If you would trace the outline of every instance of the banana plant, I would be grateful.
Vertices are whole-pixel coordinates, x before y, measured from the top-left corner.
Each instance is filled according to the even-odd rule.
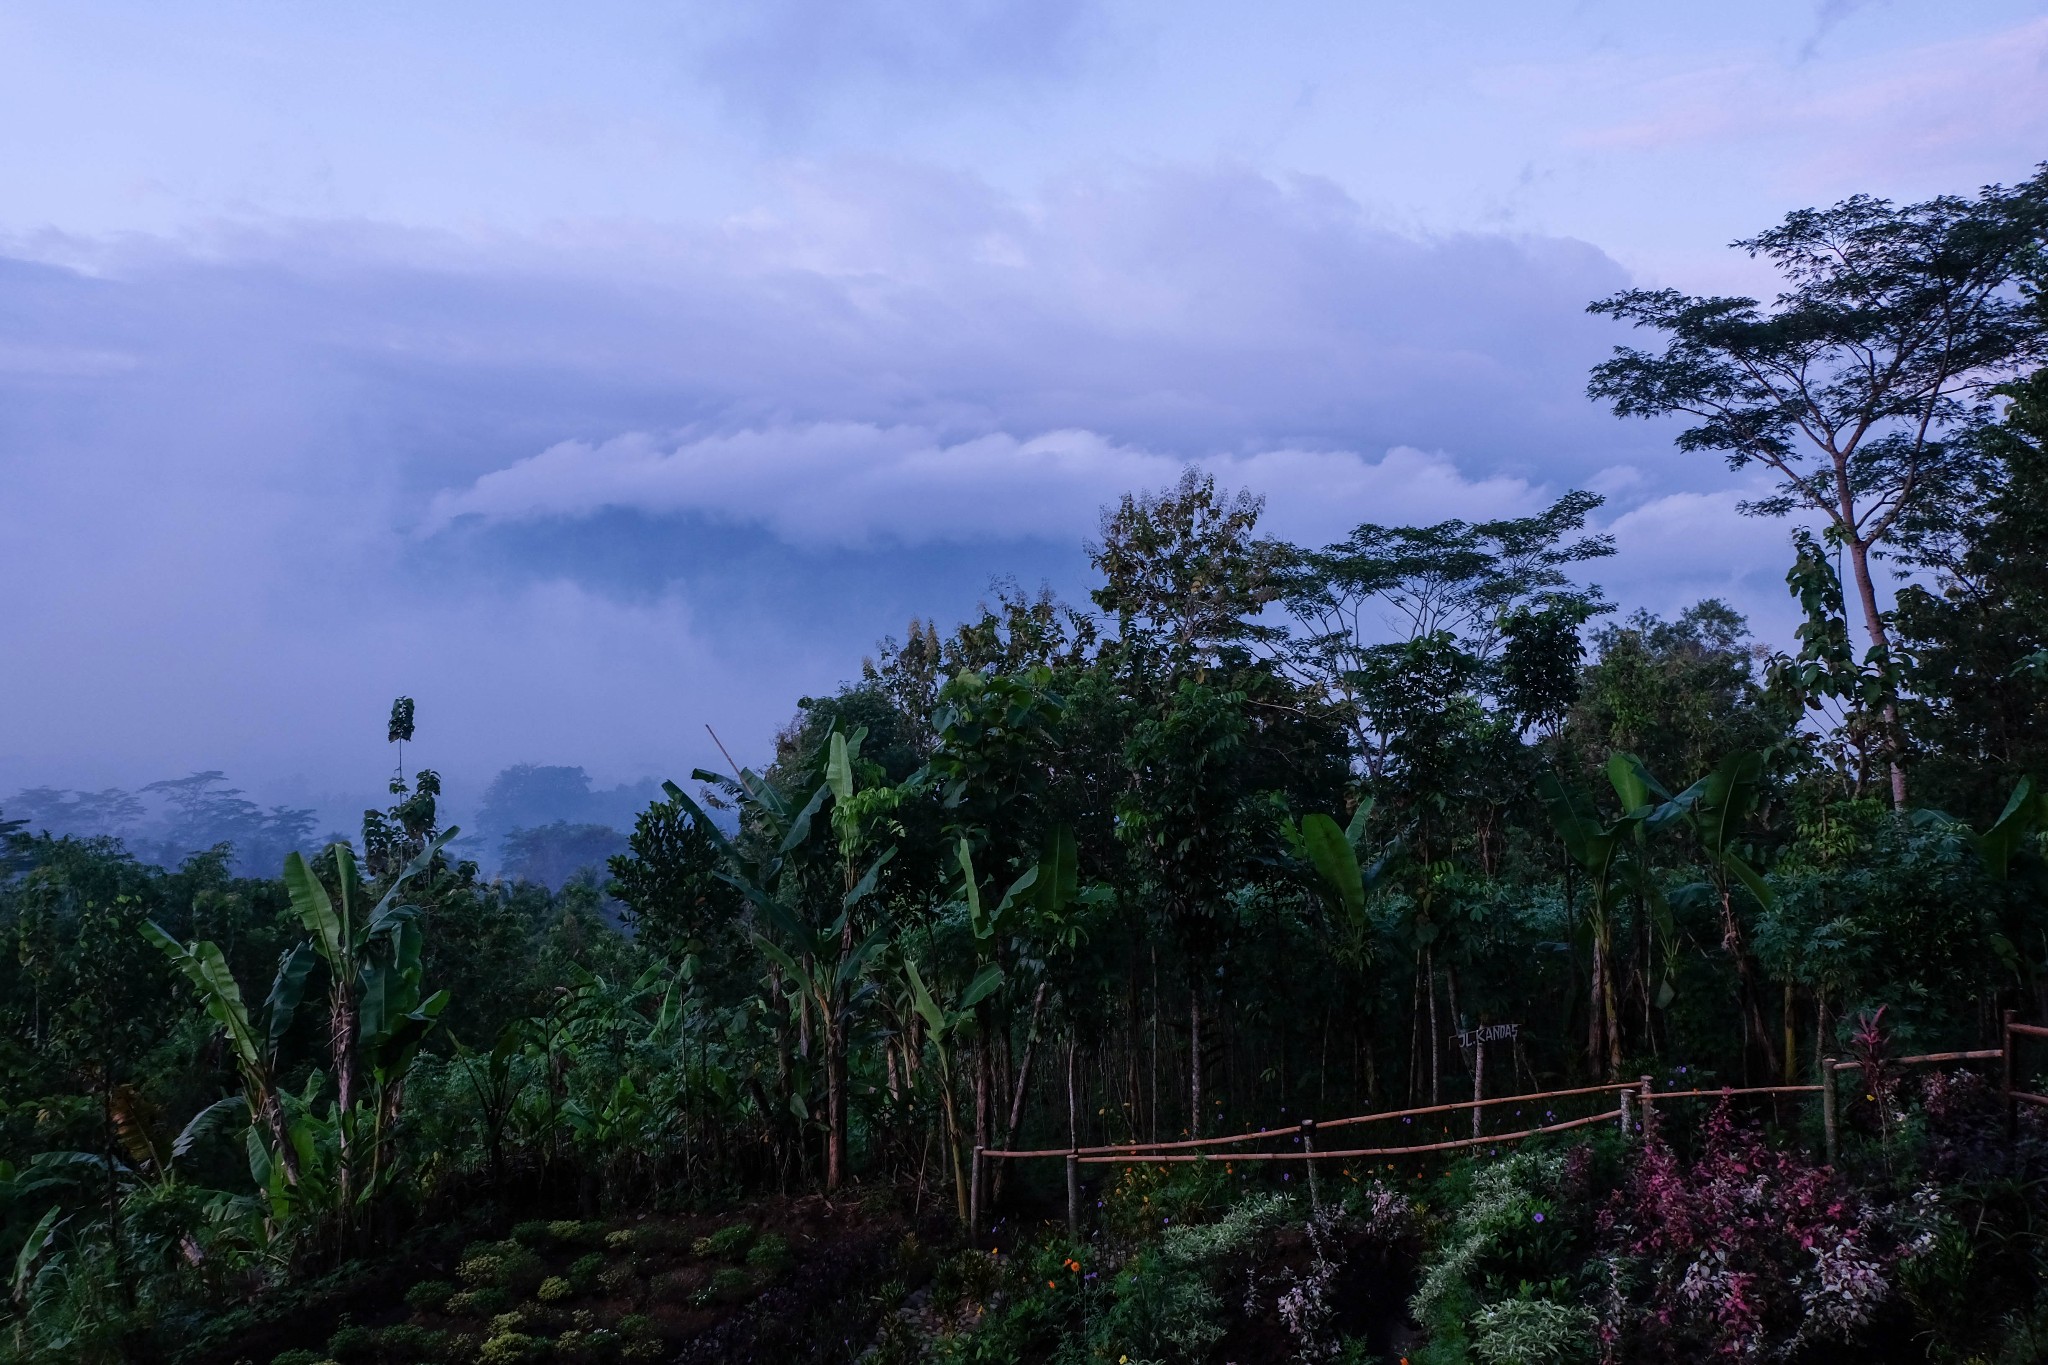
[[[1751,1033],[1764,1053],[1768,1070],[1790,1076],[1794,1061],[1789,1040],[1783,1058],[1777,1057],[1763,1016],[1760,974],[1749,951],[1733,889],[1739,884],[1767,912],[1776,902],[1776,892],[1742,853],[1743,831],[1761,804],[1764,755],[1755,751],[1738,751],[1725,756],[1713,771],[1674,797],[1664,793],[1645,773],[1646,783],[1666,798],[1652,818],[1657,824],[1680,817],[1693,832],[1703,855],[1708,887],[1718,906],[1725,950],[1736,966],[1744,1008],[1749,1017]]]
[[[251,1168],[259,1189],[271,1185],[270,1172],[287,1193],[299,1184],[299,1143],[293,1134],[293,1121],[276,1083],[278,1051],[298,1009],[314,959],[310,944],[302,943],[283,954],[266,1003],[267,1027],[260,1031],[254,1026],[239,987],[219,947],[210,941],[180,942],[153,921],[143,924],[141,934],[163,952],[189,983],[227,1041],[244,1086],[240,1102],[246,1110],[252,1142],[265,1153],[261,1175]],[[174,1158],[188,1149],[238,1101],[231,1097],[208,1106],[195,1115],[173,1145]]]
[[[2025,848],[2027,838],[2041,828],[2048,827],[2048,793],[2037,790],[2034,778],[2027,776],[2020,779],[1997,820],[1981,834],[1969,833],[1969,841],[1994,880],[2007,880],[2014,857]]]
[[[1538,784],[1551,819],[1570,858],[1586,873],[1590,895],[1587,929],[1592,959],[1588,1046],[1594,1060],[1603,1061],[1609,1077],[1619,1074],[1622,1062],[1619,1012],[1613,983],[1612,946],[1616,911],[1626,890],[1624,878],[1635,834],[1650,809],[1642,803],[1605,822],[1581,809],[1568,788],[1552,772],[1543,773]],[[1619,791],[1633,775],[1624,771],[1623,781],[1615,783],[1617,764],[1610,760],[1609,775]]]
[[[429,842],[402,869],[368,910],[359,907],[358,878],[352,849],[340,842],[331,847],[338,892],[332,897],[298,851],[287,855],[283,874],[293,907],[328,975],[329,1042],[336,1090],[339,1201],[345,1206],[377,1193],[386,1177],[384,1155],[401,1100],[403,1079],[419,1047],[435,1025],[449,998],[445,989],[421,999],[421,908],[402,898],[410,882],[429,870],[459,828],[453,826]],[[359,1083],[366,1063],[371,1087],[365,1114],[359,1115]],[[367,1180],[358,1182],[358,1148],[365,1143],[370,1147]]]
[[[1358,968],[1369,964],[1373,957],[1372,925],[1367,915],[1368,896],[1388,868],[1392,851],[1367,866],[1360,863],[1359,851],[1374,804],[1371,796],[1361,800],[1348,825],[1340,828],[1332,816],[1317,811],[1303,816],[1298,824],[1282,819],[1282,834],[1294,852],[1315,870],[1325,900],[1334,910],[1343,935],[1339,954]]]
[[[861,784],[860,746],[866,731],[857,729],[850,737],[834,729],[827,738],[817,784],[800,806],[748,769],[731,778],[699,770],[693,776],[717,785],[740,801],[771,852],[754,860],[745,856],[678,785],[665,783],[666,793],[704,828],[728,863],[723,876],[760,914],[752,936],[761,953],[793,984],[803,1005],[798,1027],[813,1019],[821,1036],[826,1097],[827,1187],[835,1190],[846,1176],[848,1145],[847,1043],[856,1016],[874,996],[873,985],[862,980],[869,960],[887,940],[886,925],[877,922],[863,934],[861,919],[871,918],[882,871],[896,855],[894,810],[920,779],[900,787]],[[810,841],[818,814],[828,801],[840,875],[837,895],[822,895],[801,876],[796,854]]]
[[[957,1215],[964,1226],[970,1216],[968,1178],[965,1168],[951,1059],[954,1040],[974,1024],[976,1008],[1002,984],[1003,970],[995,963],[984,964],[950,1007],[940,1005],[913,959],[905,959],[904,969],[914,1007],[926,1026],[926,1037],[932,1046],[946,1134],[945,1140],[955,1187]]]
[[[381,1157],[398,1106],[404,1073],[447,1002],[446,991],[420,999],[421,945],[417,907],[399,900],[405,885],[427,868],[456,830],[452,828],[414,858],[367,913],[358,910],[354,859],[345,843],[333,847],[340,897],[331,898],[298,852],[288,855],[283,872],[295,911],[309,937],[283,954],[265,1004],[266,1024],[259,1032],[222,951],[211,941],[180,942],[152,921],[141,932],[176,965],[228,1042],[243,1083],[252,1177],[279,1223],[308,1200],[309,1166],[319,1160],[321,1124],[312,1117],[312,1095],[290,1097],[277,1085],[278,1052],[298,1012],[314,966],[325,964],[329,985],[329,1046],[337,1094],[330,1130],[337,1154],[334,1183],[320,1185],[344,1209],[359,1196],[351,1171],[357,1127],[365,1127],[373,1149],[370,1181],[359,1190],[363,1198],[376,1191],[383,1176]],[[188,1149],[206,1127],[218,1121],[224,1104],[215,1104],[194,1118],[174,1146],[174,1155]],[[363,1063],[369,1066],[373,1092],[367,1117],[358,1114],[357,1077]]]

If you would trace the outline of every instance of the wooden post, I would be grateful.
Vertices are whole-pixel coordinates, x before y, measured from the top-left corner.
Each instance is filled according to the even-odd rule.
[[[1067,1220],[1070,1236],[1078,1239],[1080,1222],[1079,1156],[1077,1151],[1070,1151],[1065,1158],[1067,1209]]]
[[[1304,1163],[1313,1208],[1320,1209],[1319,1185],[1316,1170],[1316,1164],[1311,1154],[1314,1152],[1314,1138],[1316,1122],[1313,1118],[1304,1118],[1300,1124],[1300,1136],[1305,1155]]]
[[[1478,1102],[1484,1100],[1484,1068],[1485,1048],[1484,1039],[1474,1041],[1473,1099],[1475,1103],[1472,1111],[1471,1136],[1476,1140],[1481,1136],[1483,1111]]]
[[[1619,1091],[1619,1126],[1624,1139],[1633,1137],[1633,1117],[1632,1108],[1633,1092],[1627,1089]]]
[[[1836,1086],[1835,1082],[1836,1059],[1831,1056],[1821,1058],[1821,1090],[1823,1114],[1825,1161],[1829,1167],[1836,1166],[1838,1157],[1838,1131]]]
[[[2016,1020],[2016,1010],[2007,1008],[2003,1013],[2001,1042],[2002,1060],[2002,1094],[2004,1098],[2006,1134],[2009,1141],[2017,1139],[2017,1101],[2014,1097],[2016,1065],[2013,1026]]]
[[[978,1237],[982,1229],[982,1200],[985,1146],[978,1144],[973,1149],[970,1168],[969,1215],[969,1233],[971,1237]]]
[[[1643,1074],[1639,1079],[1638,1096],[1644,1139],[1647,1143],[1655,1138],[1655,1120],[1653,1078]]]

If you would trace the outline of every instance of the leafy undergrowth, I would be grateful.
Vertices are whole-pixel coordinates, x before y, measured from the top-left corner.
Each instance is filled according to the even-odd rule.
[[[930,1263],[908,1219],[896,1213],[812,1197],[764,1204],[721,1216],[656,1214],[610,1221],[561,1220],[520,1222],[504,1238],[473,1241],[423,1262],[412,1276],[385,1271],[336,1285],[329,1302],[310,1301],[296,1320],[270,1321],[236,1339],[208,1344],[198,1358],[265,1365],[523,1365],[527,1362],[707,1362],[843,1360],[873,1335],[875,1320]]]
[[[1223,1163],[1168,1172],[1128,1166],[1092,1209],[1095,1231],[1076,1242],[1053,1224],[1023,1233],[999,1226],[986,1243],[957,1251],[885,1320],[866,1359],[877,1365],[930,1361],[978,1365],[1179,1362],[1183,1361],[1394,1360],[1409,1334],[1407,1308],[1422,1244],[1415,1208],[1406,1196],[1381,1184],[1332,1174],[1318,1202],[1301,1189],[1251,1189]]]

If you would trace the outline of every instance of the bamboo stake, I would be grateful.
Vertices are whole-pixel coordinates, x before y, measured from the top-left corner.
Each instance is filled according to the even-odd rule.
[[[1826,1164],[1831,1167],[1837,1165],[1838,1153],[1837,1098],[1834,1077],[1838,1065],[1835,1058],[1829,1057],[1823,1059],[1821,1086]]]

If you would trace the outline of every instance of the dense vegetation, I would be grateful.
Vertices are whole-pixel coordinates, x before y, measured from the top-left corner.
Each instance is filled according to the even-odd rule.
[[[1194,473],[1104,511],[1091,611],[1009,587],[955,628],[915,620],[832,696],[803,699],[765,768],[694,773],[645,806],[602,881],[486,880],[449,852],[436,773],[402,767],[355,840],[306,850],[304,813],[250,811],[282,874],[252,877],[225,845],[156,865],[115,841],[0,823],[0,1246],[10,1278],[4,1346],[16,1359],[336,1361],[765,1359],[1352,1360],[2036,1359],[2048,1337],[2048,1136],[2030,1118],[2009,1138],[1994,1091],[1968,1070],[1904,1074],[1892,1056],[1997,1044],[2001,1010],[2048,1018],[2048,602],[2048,394],[2038,282],[2048,181],[1902,208],[1859,198],[1742,243],[1784,272],[1775,304],[1633,291],[1597,306],[1664,336],[1665,352],[1621,350],[1592,383],[1623,414],[1689,414],[1680,445],[1776,472],[1764,516],[1817,507],[1820,536],[1796,534],[1787,582],[1805,617],[1793,653],[1765,651],[1724,603],[1621,615],[1588,580],[1611,549],[1581,491],[1523,519],[1359,528],[1337,545],[1298,548],[1261,535],[1259,501]],[[1452,1161],[1301,1165],[1091,1166],[1081,1238],[1068,1241],[1057,1169],[997,1166],[989,1236],[965,1244],[971,1150],[1166,1138],[1650,1074],[1666,1089],[1808,1080],[1829,1055],[1863,1059],[1840,1162],[1821,1164],[1810,1104],[1682,1111],[1634,1142],[1609,1125]],[[1913,573],[1890,612],[1876,605],[1873,556]],[[1509,1021],[1520,1033],[1481,1054],[1471,1030]],[[414,741],[413,704],[400,698],[387,737]]]

